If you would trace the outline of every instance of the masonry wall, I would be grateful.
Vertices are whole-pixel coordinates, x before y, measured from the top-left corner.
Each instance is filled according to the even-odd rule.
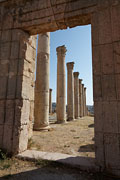
[[[120,164],[120,4],[115,4],[112,6],[108,6],[108,4],[101,5],[98,11],[95,12],[92,17],[92,32],[93,54],[93,84],[94,96],[95,118],[95,147],[97,164],[108,171],[110,173],[119,174]]]
[[[8,30],[2,30],[2,26],[0,33],[0,148],[7,150],[8,153],[16,153],[27,149],[28,137],[31,136],[30,129],[31,125],[30,121],[32,121],[33,117],[33,113],[31,113],[31,107],[33,106],[34,98],[34,91],[33,84],[34,80],[35,60],[35,52],[36,44],[31,42],[32,39],[30,38],[29,34],[21,30],[16,29],[12,30],[10,27]]]

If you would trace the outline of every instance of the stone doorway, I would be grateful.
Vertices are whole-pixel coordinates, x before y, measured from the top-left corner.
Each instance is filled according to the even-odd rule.
[[[93,83],[94,95],[95,117],[95,139],[96,161],[98,166],[114,174],[119,174],[120,164],[120,150],[119,146],[120,142],[119,117],[119,99],[120,95],[119,86],[119,54],[120,48],[119,44],[120,40],[120,3],[118,0],[114,1],[110,1],[106,0],[102,1],[96,0],[85,0],[84,2],[80,0],[74,1],[75,0],[67,1],[62,0],[60,1],[53,1],[45,0],[25,1],[21,0],[17,1],[0,0],[0,59],[1,65],[0,86],[2,87],[0,90],[1,117],[0,132],[0,147],[5,149],[10,152],[17,153],[26,149],[27,147],[28,136],[24,136],[28,131],[28,122],[29,116],[25,110],[28,107],[29,101],[28,95],[25,89],[25,85],[30,88],[30,81],[26,79],[24,73],[26,50],[26,43],[31,35],[47,32],[51,32],[60,29],[65,29],[68,27],[73,27],[81,25],[92,24],[92,38],[93,60]],[[19,74],[18,67],[16,73],[10,73],[10,66],[15,59],[19,62],[23,61],[23,67],[21,64],[21,73]],[[11,87],[11,83],[9,84],[10,81],[17,82],[17,87],[15,82]],[[24,137],[26,137],[26,141],[23,141]]]

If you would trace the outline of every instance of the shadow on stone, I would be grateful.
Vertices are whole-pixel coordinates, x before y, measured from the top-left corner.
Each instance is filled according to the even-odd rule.
[[[87,127],[91,128],[94,128],[94,124],[91,124]]]
[[[78,151],[79,152],[95,152],[95,145],[93,144],[90,144],[81,146],[80,147]]]

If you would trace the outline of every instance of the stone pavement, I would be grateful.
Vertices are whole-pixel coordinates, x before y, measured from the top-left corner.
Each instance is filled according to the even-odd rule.
[[[33,160],[33,161],[41,159],[44,160],[54,161],[57,162],[73,167],[79,168],[81,170],[96,172],[100,170],[99,169],[96,165],[95,167],[95,160],[94,158],[84,157],[77,156],[65,154],[59,153],[55,153],[45,152],[32,150],[28,150],[16,156],[19,157],[17,158],[28,160]]]

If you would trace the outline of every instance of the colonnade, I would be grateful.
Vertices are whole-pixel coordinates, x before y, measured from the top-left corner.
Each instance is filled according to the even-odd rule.
[[[57,56],[57,97],[56,106],[57,123],[64,123],[67,121],[71,121],[87,115],[86,100],[86,89],[82,83],[82,81],[79,77],[79,72],[73,72],[74,66],[74,62],[70,62],[66,64],[67,66],[67,119],[66,116],[66,83],[65,62],[65,57],[67,50],[65,46],[60,46],[56,48]],[[37,62],[36,80],[35,87],[35,113],[34,130],[47,130],[50,128],[49,125],[49,113],[52,113],[52,89],[49,89],[49,71],[50,43],[50,33],[43,33],[45,34],[40,34],[38,40]]]

